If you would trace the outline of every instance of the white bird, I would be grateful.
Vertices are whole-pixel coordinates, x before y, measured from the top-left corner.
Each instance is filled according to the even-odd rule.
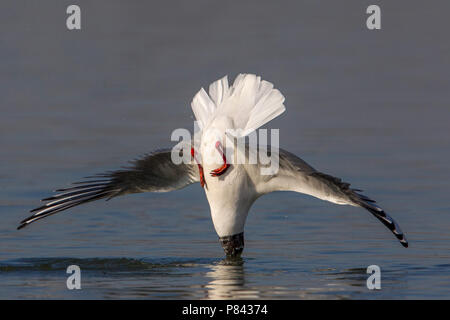
[[[35,221],[81,204],[104,198],[108,200],[114,197],[131,193],[150,192],[166,192],[179,189],[196,182],[200,182],[208,200],[214,226],[226,255],[230,257],[240,256],[244,247],[244,226],[250,208],[255,200],[265,194],[275,191],[293,191],[313,196],[337,204],[361,207],[368,210],[390,230],[405,248],[409,244],[397,223],[369,198],[361,194],[361,190],[350,188],[350,184],[344,182],[340,179],[317,171],[298,157],[282,149],[278,149],[279,170],[269,174],[262,174],[262,169],[268,167],[259,161],[252,163],[248,160],[257,153],[267,147],[258,146],[259,150],[253,150],[247,143],[243,149],[230,143],[229,129],[235,130],[235,137],[241,138],[250,134],[285,111],[284,96],[269,83],[252,74],[239,74],[232,86],[228,85],[227,76],[210,84],[209,96],[203,88],[194,96],[191,106],[200,128],[197,140],[182,143],[178,151],[180,157],[190,153],[192,161],[175,165],[172,156],[173,149],[158,150],[134,162],[132,167],[88,177],[88,181],[76,182],[73,187],[57,190],[58,194],[41,201],[49,201],[41,207],[31,210],[33,214],[22,221],[18,230]],[[229,147],[235,150],[232,160],[227,158]],[[236,157],[244,155],[243,163],[236,161]]]

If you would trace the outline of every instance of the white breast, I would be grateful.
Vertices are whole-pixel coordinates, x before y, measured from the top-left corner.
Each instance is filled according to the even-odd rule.
[[[210,172],[223,164],[222,157],[216,149],[214,144],[218,141],[214,132],[205,132],[204,139],[202,137],[202,142],[201,153],[203,161],[203,167],[206,184],[205,191],[210,206],[213,223],[217,233],[220,237],[237,234],[243,232],[245,222],[249,209],[257,197],[254,186],[248,176],[245,165],[232,164],[223,175],[216,177],[210,176]]]

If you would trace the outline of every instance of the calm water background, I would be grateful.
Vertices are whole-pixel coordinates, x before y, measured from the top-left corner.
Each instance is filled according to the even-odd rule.
[[[337,299],[450,298],[450,133],[449,77],[450,71],[448,1],[239,1],[76,1],[82,7],[82,31],[66,31],[64,10],[73,1],[7,1],[0,4],[0,217],[0,298],[242,298]],[[171,146],[170,135],[174,128],[193,128],[190,101],[199,88],[226,74],[232,79],[240,72],[254,72],[273,82],[286,96],[287,112],[268,125],[280,129],[280,145],[303,158],[317,169],[343,178],[366,192],[398,220],[411,244],[405,250],[378,221],[362,209],[335,205],[294,193],[273,193],[258,200],[251,210],[246,227],[246,248],[240,265],[226,265],[210,218],[208,205],[199,184],[171,193],[134,195],[88,204],[54,216],[20,231],[14,230],[22,218],[53,190],[87,175],[121,167],[130,159],[159,147]],[[365,8],[374,2],[382,7],[382,31],[369,31],[365,26]],[[366,289],[366,267],[375,263],[382,269],[382,290],[374,292]],[[78,264],[82,271],[82,290],[66,290],[66,268],[69,264]]]

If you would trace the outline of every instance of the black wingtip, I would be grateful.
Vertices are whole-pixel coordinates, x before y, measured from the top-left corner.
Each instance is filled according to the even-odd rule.
[[[408,248],[409,244],[405,236],[402,233],[401,238],[402,239],[398,238],[398,239],[402,245],[403,247]]]
[[[360,200],[359,205],[366,209],[370,212],[392,232],[397,239],[403,247],[408,248],[409,245],[407,240],[399,225],[395,221],[394,219],[387,214],[384,210],[377,206],[373,203],[368,203]]]
[[[17,230],[19,230],[25,227],[26,225],[27,227],[27,223],[21,223],[17,228]]]

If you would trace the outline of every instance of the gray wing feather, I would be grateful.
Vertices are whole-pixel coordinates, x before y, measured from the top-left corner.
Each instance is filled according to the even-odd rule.
[[[171,159],[171,149],[161,149],[131,162],[131,166],[123,168],[122,170],[112,171],[88,177],[86,177],[87,181],[75,182],[73,187],[55,190],[59,193],[51,197],[43,199],[42,201],[48,201],[45,205],[31,210],[33,214],[22,221],[19,226],[18,230],[33,222],[78,205],[96,200],[103,199],[109,200],[114,197],[131,193],[150,192],[166,192],[183,188],[188,185],[199,181],[198,169],[196,165],[182,163],[178,165],[174,164]],[[184,149],[180,149],[180,155],[181,157]]]
[[[350,184],[330,175],[317,171],[300,158],[284,150],[280,149],[280,168],[279,172],[275,178],[281,186],[287,182],[295,179],[296,184],[288,183],[289,186],[296,185],[297,187],[289,190],[309,194],[325,200],[340,204],[345,204],[362,207],[367,210],[381,222],[391,231],[404,247],[408,247],[408,243],[405,236],[399,226],[392,217],[389,216],[385,211],[375,204],[375,201],[360,193],[362,190],[350,188]]]

